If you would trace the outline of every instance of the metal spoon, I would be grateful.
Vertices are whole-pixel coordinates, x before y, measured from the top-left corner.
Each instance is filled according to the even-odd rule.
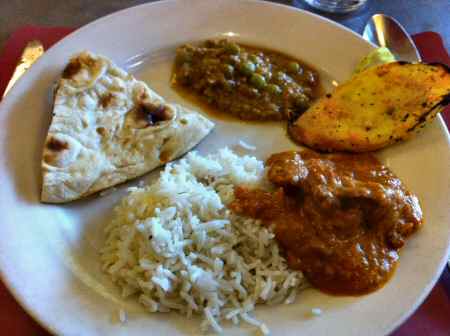
[[[391,17],[383,14],[374,14],[365,27],[363,32],[363,36],[366,40],[382,47],[387,47],[394,55],[398,60],[412,62],[417,62],[421,61],[420,55],[413,41],[402,25],[398,21]]]

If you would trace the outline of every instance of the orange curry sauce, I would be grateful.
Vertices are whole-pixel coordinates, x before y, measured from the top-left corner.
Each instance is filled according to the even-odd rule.
[[[308,150],[300,152],[291,151],[272,155],[267,162],[268,168],[268,178],[276,188],[273,192],[238,187],[235,191],[235,200],[231,205],[232,210],[240,214],[260,219],[267,225],[274,224],[276,237],[283,248],[290,268],[301,270],[312,285],[325,292],[341,295],[359,295],[368,293],[377,289],[387,282],[394,270],[399,258],[398,251],[405,243],[407,238],[419,228],[423,222],[421,209],[417,197],[410,193],[393,173],[370,154],[318,154]]]

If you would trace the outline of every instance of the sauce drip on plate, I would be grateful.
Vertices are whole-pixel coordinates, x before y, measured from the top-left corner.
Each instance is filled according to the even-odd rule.
[[[272,155],[267,161],[269,181],[276,187],[273,192],[238,187],[235,191],[235,199],[231,206],[232,210],[240,214],[260,219],[267,224],[274,224],[276,237],[285,251],[289,266],[301,270],[312,285],[326,292],[341,295],[359,295],[371,292],[385,284],[392,274],[399,259],[398,251],[405,243],[408,237],[423,224],[422,213],[417,197],[410,193],[396,176],[371,154],[320,154],[307,150],[299,152],[291,151]]]

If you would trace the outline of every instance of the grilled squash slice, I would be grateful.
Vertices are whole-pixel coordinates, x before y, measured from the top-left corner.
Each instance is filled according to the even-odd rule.
[[[450,69],[443,64],[434,64],[394,62],[372,67],[355,75],[348,81],[337,87],[335,91],[320,99],[296,120],[289,124],[289,132],[294,140],[320,151],[338,151],[361,152],[377,150],[396,142],[407,139],[433,119],[450,101]]]

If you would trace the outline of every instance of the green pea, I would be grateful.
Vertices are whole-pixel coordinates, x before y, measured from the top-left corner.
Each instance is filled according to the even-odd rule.
[[[232,75],[234,71],[234,67],[232,65],[228,64],[222,64],[222,68],[223,72],[226,76],[230,76]]]
[[[274,84],[269,84],[267,87],[267,91],[271,94],[276,95],[280,94],[282,91],[282,90],[278,85]]]
[[[266,87],[267,84],[265,79],[262,75],[255,73],[251,76],[250,81],[250,83],[255,87],[258,89],[262,89]]]
[[[260,63],[261,61],[261,59],[256,55],[252,54],[249,56],[249,60],[253,62],[254,63]]]
[[[228,53],[233,54],[239,54],[240,52],[240,47],[235,43],[233,42],[231,42],[225,45],[225,49]]]
[[[241,62],[239,70],[245,75],[249,76],[253,74],[255,71],[256,67],[254,63],[247,61],[242,63]]]
[[[293,73],[297,73],[300,69],[300,65],[296,62],[289,62],[287,68],[289,72]]]
[[[280,82],[283,82],[284,81],[286,77],[285,73],[281,71],[277,71],[275,75],[275,79]]]

